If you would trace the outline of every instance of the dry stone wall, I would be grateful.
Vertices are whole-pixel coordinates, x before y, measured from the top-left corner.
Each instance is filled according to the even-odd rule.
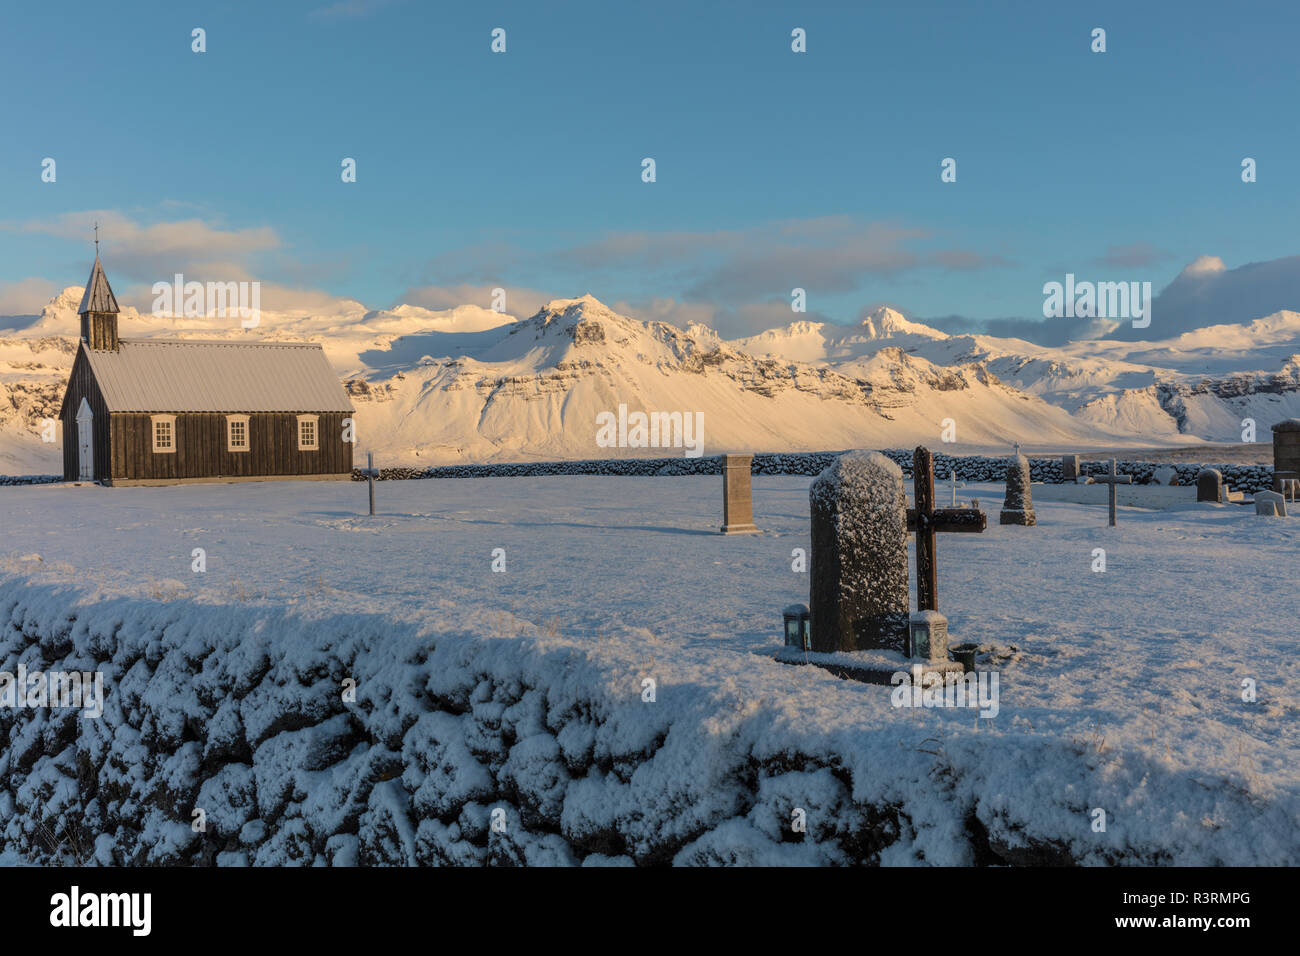
[[[425,468],[379,468],[379,480],[575,475],[658,476],[721,475],[720,456],[693,458],[649,458],[459,465]],[[1180,485],[1194,485],[1197,473],[1204,467],[1216,467],[1233,490],[1249,492],[1271,489],[1273,468],[1266,465],[1228,465],[1174,464],[1125,460],[1118,463],[1118,474],[1132,475],[1135,484],[1150,484],[1157,469],[1173,467]],[[953,456],[934,454],[936,480],[947,480],[954,468],[959,482],[1004,482],[1009,457]],[[756,475],[817,475],[844,452],[754,454],[751,471]],[[1032,482],[1059,483],[1063,482],[1061,458],[1029,458]],[[912,451],[892,449],[881,452],[901,466],[907,478],[911,477]],[[1080,471],[1083,476],[1108,473],[1108,460],[1080,461]],[[354,480],[364,480],[364,469],[354,469]]]

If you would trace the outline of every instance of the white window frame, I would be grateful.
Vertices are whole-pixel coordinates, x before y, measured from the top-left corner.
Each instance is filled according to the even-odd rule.
[[[176,415],[152,415],[151,420],[151,442],[153,452],[157,454],[175,453],[177,442]],[[169,433],[169,444],[164,447],[159,444],[159,425],[167,425]]]
[[[319,450],[319,415],[297,415],[297,443],[299,451],[314,451]],[[305,423],[310,423],[311,437],[311,443],[305,443],[303,435]]]
[[[234,453],[245,453],[249,451],[251,442],[249,427],[250,415],[227,415],[226,419],[227,425],[227,451]],[[243,445],[235,444],[235,427],[238,423],[243,425]]]

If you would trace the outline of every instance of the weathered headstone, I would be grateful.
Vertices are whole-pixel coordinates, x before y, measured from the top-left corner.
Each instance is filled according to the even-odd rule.
[[[1030,483],[1030,468],[1028,460],[1022,455],[1017,455],[1010,460],[1006,474],[1006,494],[1003,507],[1000,513],[1000,524],[1006,524],[1031,526],[1036,524],[1036,518],[1033,507]]]
[[[1064,455],[1061,460],[1062,470],[1062,478],[1064,482],[1071,483],[1076,481],[1080,473],[1080,455]]]
[[[909,613],[907,530],[903,476],[899,466],[879,453],[855,451],[840,456],[814,480],[810,488],[811,535],[810,582],[811,643],[814,652],[831,652],[876,649],[906,651]]]
[[[1166,465],[1155,469],[1152,476],[1153,483],[1163,486],[1173,486],[1177,485],[1177,471],[1174,467]]]
[[[1285,472],[1300,473],[1300,418],[1293,418],[1272,425],[1274,452],[1274,473]]]
[[[1132,476],[1128,475],[1120,476],[1117,471],[1117,460],[1112,458],[1109,463],[1109,474],[1098,476],[1093,476],[1088,479],[1088,484],[1101,483],[1109,485],[1109,526],[1115,527],[1117,523],[1117,485],[1132,483]]]
[[[1285,497],[1279,493],[1268,491],[1255,492],[1254,499],[1257,515],[1271,515],[1287,517]]]
[[[1197,473],[1197,502],[1223,503],[1223,488],[1222,475],[1218,470],[1206,468]]]
[[[725,454],[721,456],[723,480],[723,525],[720,530],[724,534],[750,534],[759,533],[759,529],[753,524],[752,505],[751,474],[752,455],[736,454]]]

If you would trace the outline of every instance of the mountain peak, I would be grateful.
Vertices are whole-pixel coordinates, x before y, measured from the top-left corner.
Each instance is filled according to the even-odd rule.
[[[920,323],[909,321],[898,311],[887,306],[881,306],[869,313],[859,325],[870,339],[888,339],[900,336],[915,335],[933,339],[947,339],[947,334]]]
[[[616,315],[611,309],[590,293],[575,298],[551,300],[542,307],[542,312],[554,314],[565,314],[584,315],[588,317],[600,317]]]

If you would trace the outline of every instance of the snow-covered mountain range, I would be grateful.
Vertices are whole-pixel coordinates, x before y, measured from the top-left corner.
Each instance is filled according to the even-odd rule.
[[[704,413],[704,453],[825,449],[939,444],[950,418],[954,450],[1007,449],[1013,441],[1038,451],[1241,441],[1242,419],[1255,419],[1261,442],[1269,441],[1268,424],[1300,414],[1300,312],[1282,311],[1244,325],[1216,325],[1163,341],[1088,340],[1057,348],[984,335],[950,335],[881,307],[853,327],[801,320],[742,339],[725,340],[703,325],[677,326],[619,315],[590,295],[553,302],[522,320],[470,304],[436,312],[407,304],[379,312],[343,299],[323,309],[263,312],[258,328],[243,331],[237,318],[159,318],[126,307],[120,317],[121,336],[321,342],[356,404],[359,451],[374,451],[387,465],[681,453],[671,449],[602,447],[597,440],[597,415],[618,410]],[[0,473],[58,472],[61,445],[42,441],[42,420],[55,417],[75,351],[81,288],[69,286],[36,316],[0,318]]]

